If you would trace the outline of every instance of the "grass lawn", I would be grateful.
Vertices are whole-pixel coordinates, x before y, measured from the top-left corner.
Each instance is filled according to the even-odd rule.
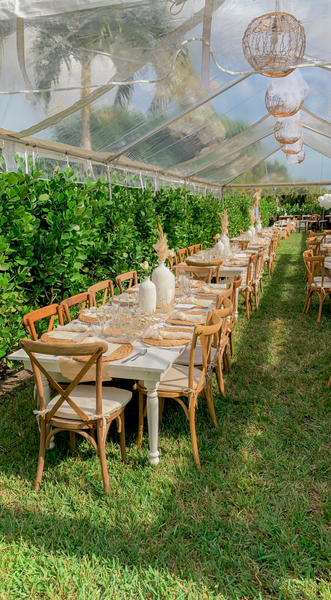
[[[326,385],[331,372],[330,353],[331,319],[328,303],[324,304],[321,324],[316,323],[318,304],[314,299],[308,315],[301,315],[305,297],[302,252],[305,247],[305,235],[293,234],[279,249],[273,278],[265,283],[260,310],[247,322],[242,304],[235,334],[235,354],[232,374],[225,377],[227,399],[223,400],[215,389],[215,400],[219,429],[212,428],[204,401],[200,402],[197,417],[197,431],[202,469],[200,474],[194,467],[188,425],[181,407],[170,401],[166,405],[160,435],[161,463],[157,468],[149,466],[147,455],[148,440],[145,434],[143,452],[136,449],[137,414],[136,399],[132,401],[126,412],[128,464],[121,465],[117,435],[113,430],[108,439],[108,460],[112,490],[111,498],[103,494],[99,462],[91,447],[82,438],[75,453],[70,453],[68,438],[62,433],[56,437],[56,450],[47,452],[43,483],[39,494],[32,491],[38,456],[37,427],[32,411],[34,407],[32,382],[23,382],[0,399],[0,599],[127,600],[135,599],[302,600],[331,599],[331,394]]]

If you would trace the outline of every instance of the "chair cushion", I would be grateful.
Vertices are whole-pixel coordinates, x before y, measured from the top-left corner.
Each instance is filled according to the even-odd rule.
[[[189,367],[182,365],[174,364],[166,374],[159,384],[158,391],[161,392],[184,392],[184,390],[188,388],[188,377]],[[199,382],[201,375],[201,371],[197,369],[194,369],[194,375],[193,384],[195,390]],[[139,385],[144,388],[144,382],[139,380]]]
[[[174,364],[184,365],[189,366],[190,346],[188,346],[185,350],[176,360]],[[201,345],[196,346],[194,365],[201,366],[202,366],[203,360],[202,348]],[[216,351],[216,349],[215,348],[211,348],[211,359],[212,361],[215,355]]]
[[[324,288],[328,288],[331,287],[331,280],[329,277],[325,276],[324,279]],[[318,277],[314,277],[314,282],[316,286],[321,287],[322,283],[322,277],[320,276],[316,276]]]
[[[102,414],[111,414],[116,412],[126,405],[130,400],[132,396],[132,393],[123,389],[103,387],[102,394]],[[71,392],[70,397],[88,417],[94,415],[96,412],[96,388],[93,386],[83,385],[79,385]],[[54,416],[70,420],[81,420],[79,416],[70,406],[66,401],[64,401]],[[58,395],[52,399],[47,406],[47,409],[51,409],[56,403],[60,397],[60,395]]]

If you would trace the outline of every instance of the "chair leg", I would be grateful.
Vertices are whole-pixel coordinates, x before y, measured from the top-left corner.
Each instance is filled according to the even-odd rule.
[[[216,365],[215,371],[217,379],[219,391],[225,399],[225,391],[223,375],[222,366],[222,362],[219,356],[217,367]]]
[[[189,415],[190,429],[191,438],[193,453],[195,462],[198,470],[201,470],[201,467],[199,457],[197,442],[196,434],[195,415],[195,405],[192,401],[191,407],[189,411]]]
[[[76,449],[76,438],[75,433],[74,431],[70,431],[70,449],[73,453]]]
[[[258,310],[259,306],[258,289],[258,286],[257,283],[254,287],[254,294],[255,300],[256,310]]]
[[[124,410],[123,410],[120,416],[121,424],[121,430],[119,435],[120,439],[120,443],[122,462],[126,464],[126,450],[125,431],[125,427]]]
[[[227,364],[227,370],[230,375],[232,372],[232,370],[230,360],[228,349],[228,346],[226,346],[224,354],[225,355],[225,359]]]
[[[212,387],[211,380],[209,384],[208,382],[204,389],[205,393],[205,396],[209,413],[213,424],[215,428],[218,428],[218,425],[216,417],[213,398]]]
[[[103,482],[104,491],[106,494],[110,494],[109,476],[108,471],[106,456],[105,449],[105,445],[106,439],[102,440],[103,434],[103,425],[101,420],[97,425],[97,433],[98,443],[99,455],[101,467]]]
[[[139,390],[138,396],[139,400],[138,419],[138,431],[137,444],[138,448],[140,448],[142,444],[143,435],[144,419],[144,397],[143,393]]]
[[[323,294],[320,293],[319,296],[319,309],[317,322],[319,323],[321,320],[322,309],[323,303],[324,297],[323,299]]]
[[[248,320],[250,318],[249,307],[249,296],[247,290],[246,292],[245,300],[246,306],[246,314]]]
[[[306,313],[304,312],[307,312],[308,308],[307,310],[308,301],[310,296],[310,292],[308,292],[306,298],[303,310],[302,311],[302,315]]]
[[[35,491],[39,491],[44,467],[45,455],[46,428],[46,424],[44,419],[40,419],[40,440],[39,455],[38,462],[37,471],[34,488]]]
[[[262,278],[261,276],[260,283],[260,289],[263,294],[263,283]]]
[[[229,335],[230,347],[231,356],[233,357],[234,355],[233,337],[233,331],[231,331]]]

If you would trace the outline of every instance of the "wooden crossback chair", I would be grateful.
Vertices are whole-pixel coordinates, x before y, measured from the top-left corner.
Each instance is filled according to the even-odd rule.
[[[194,457],[197,468],[201,470],[197,443],[195,417],[198,395],[202,392],[206,400],[210,416],[215,427],[218,427],[214,407],[212,388],[210,381],[210,355],[214,336],[218,334],[222,324],[220,317],[214,311],[208,314],[206,325],[195,326],[191,344],[189,366],[174,364],[166,374],[160,383],[157,392],[159,400],[161,418],[165,399],[172,398],[181,405],[190,424],[190,431]],[[146,403],[147,391],[142,380],[138,382],[139,404],[138,447],[141,446],[143,434],[143,422]],[[197,342],[199,338],[201,344],[203,361],[201,370],[194,367]]]
[[[93,306],[97,306],[96,296],[94,295],[101,291],[104,291],[103,298],[101,304],[104,305],[107,301],[111,301],[114,296],[113,282],[109,279],[103,281],[93,285],[88,288],[88,292],[90,292],[92,296],[93,302]]]
[[[315,235],[314,237],[307,238],[306,241],[307,248],[308,250],[312,250],[314,256],[319,256],[321,253],[320,248],[321,244],[321,240],[317,239]]]
[[[195,253],[195,245],[191,245],[193,246],[190,246],[187,248],[188,252],[188,256],[193,256]]]
[[[242,284],[239,289],[239,293],[244,297],[246,306],[246,315],[248,320],[250,317],[249,307],[251,307],[251,311],[253,311],[253,303],[252,299],[253,285],[253,281],[254,271],[256,267],[256,263],[258,256],[259,255],[256,253],[250,255],[247,268],[246,275],[246,280]]]
[[[200,242],[199,244],[195,244],[194,254],[195,252],[195,254],[201,251],[202,249],[202,245]]]
[[[263,286],[262,282],[264,263],[264,248],[259,248],[257,259],[255,265],[253,276],[253,290],[255,301],[256,310],[259,308],[259,287],[263,291]]]
[[[231,356],[234,356],[233,337],[233,331],[235,323],[236,306],[237,298],[236,299],[237,294],[237,290],[239,290],[242,283],[242,277],[238,275],[237,275],[234,280],[233,285],[232,308],[232,312],[231,317],[228,323],[229,340]]]
[[[60,325],[63,325],[63,315],[61,307],[57,304],[54,304],[41,308],[26,314],[23,317],[23,323],[31,337],[35,341],[39,338],[35,328],[35,323],[40,321],[46,318],[50,318],[48,325],[47,332],[50,332],[53,328],[55,318],[57,315]]]
[[[321,319],[322,307],[324,301],[327,296],[329,296],[331,301],[331,278],[325,275],[324,260],[325,256],[317,256],[311,255],[312,250],[303,252],[303,258],[306,266],[308,283],[307,281],[307,294],[305,304],[302,313],[303,314],[307,313],[310,308],[312,295],[316,292],[319,297],[319,309],[317,322],[319,323]]]
[[[215,267],[215,280],[217,284],[219,280],[219,272],[225,260],[221,259],[212,259],[210,260],[205,260],[203,266],[206,267]],[[202,262],[193,258],[190,257],[186,259],[186,264],[189,266],[200,267],[198,266],[202,267]]]
[[[238,240],[238,244],[241,250],[244,251],[247,249],[249,243],[248,241],[244,241]]]
[[[178,249],[176,253],[179,259],[179,263],[181,263],[185,261],[189,254],[187,248],[182,248],[184,249]]]
[[[124,282],[128,282],[126,289],[130,289],[133,285],[137,285],[138,281],[137,272],[135,271],[130,271],[116,276],[115,281],[117,287],[120,294],[124,292],[123,284]]]
[[[221,394],[225,397],[225,393],[223,373],[223,366],[225,371],[231,373],[231,367],[228,349],[229,335],[228,321],[231,317],[233,310],[233,305],[229,297],[223,297],[220,306],[216,311],[222,322],[222,325],[215,339],[216,350],[216,354],[212,360],[213,369],[216,374],[219,390]]]
[[[62,301],[60,305],[64,312],[66,320],[69,324],[72,321],[69,309],[74,306],[82,305],[80,310],[83,310],[86,306],[91,307],[93,306],[93,300],[91,292],[84,292],[79,294],[72,296]]]
[[[106,439],[111,422],[116,419],[120,436],[121,453],[123,462],[126,460],[124,417],[124,411],[126,404],[130,401],[132,394],[128,391],[102,386],[102,354],[109,348],[105,342],[100,342],[88,344],[70,344],[66,345],[52,344],[42,344],[42,354],[60,356],[85,356],[89,358],[80,371],[65,390],[40,363],[35,354],[41,352],[41,343],[22,339],[19,344],[29,356],[33,369],[39,397],[39,410],[35,411],[40,431],[40,445],[37,472],[34,489],[38,491],[41,483],[45,458],[45,451],[52,437],[60,431],[69,431],[72,450],[75,446],[75,433],[79,434],[89,441],[100,458],[104,491],[110,495],[109,478],[105,450]],[[47,378],[51,386],[58,394],[46,405],[40,371]],[[96,365],[96,386],[77,385],[93,365]],[[95,440],[95,431],[98,436]]]
[[[177,278],[180,272],[184,272],[188,273],[195,279],[203,281],[207,283],[211,283],[213,277],[216,271],[216,267],[210,266],[204,267],[200,266],[196,267],[187,265],[176,265],[173,269],[174,273]]]
[[[276,244],[276,240],[273,236],[272,238],[267,251],[264,255],[264,262],[268,268],[268,277],[271,278],[274,268],[274,263],[276,252],[275,253]]]

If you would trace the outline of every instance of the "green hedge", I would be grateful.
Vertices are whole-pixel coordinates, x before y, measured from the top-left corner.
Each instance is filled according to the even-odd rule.
[[[161,222],[168,236],[169,246],[175,249],[200,242],[205,246],[213,243],[213,236],[220,231],[220,220],[216,213],[222,211],[221,200],[208,195],[204,197],[188,195],[183,189],[163,189],[154,195],[153,190],[127,189],[120,187],[113,188],[110,200],[106,182],[99,180],[80,184],[72,179],[72,172],[58,173],[50,180],[41,180],[41,172],[34,172],[32,176],[14,173],[0,173],[0,328],[0,357],[4,357],[8,352],[16,347],[20,338],[26,334],[22,324],[22,316],[33,309],[56,302],[75,293],[86,290],[89,285],[127,270],[136,269],[141,276],[140,263],[146,259],[153,267],[157,262],[152,246],[156,241],[157,222]],[[247,229],[249,225],[249,209],[251,205],[251,197],[230,194],[223,199],[229,215],[229,236],[236,235],[239,228]],[[263,225],[267,225],[271,214],[275,211],[275,203],[261,199],[260,206]]]

